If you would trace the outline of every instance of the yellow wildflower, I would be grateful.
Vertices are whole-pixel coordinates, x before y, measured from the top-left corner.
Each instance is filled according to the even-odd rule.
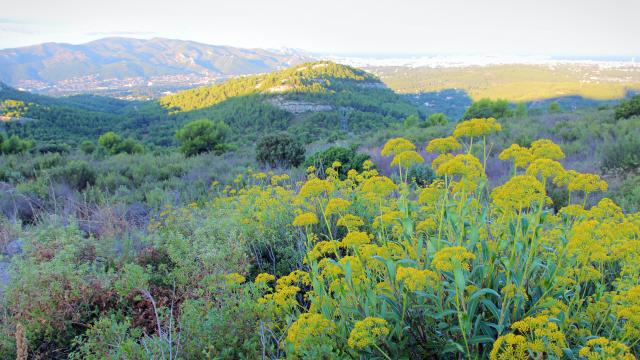
[[[619,342],[610,340],[606,338],[602,337],[588,340],[585,346],[579,350],[579,355],[589,360],[606,360],[610,359],[625,360],[635,360],[636,358],[631,354],[628,346]]]
[[[390,166],[399,166],[405,168],[407,168],[414,164],[425,162],[421,155],[414,151],[405,151],[394,156]]]
[[[237,273],[231,273],[226,275],[225,276],[225,284],[228,286],[236,286],[241,284],[245,282],[245,277]]]
[[[351,214],[347,214],[337,220],[337,225],[346,227],[349,231],[357,230],[359,227],[364,225],[364,223],[363,219],[357,216]]]
[[[381,156],[388,156],[397,155],[403,152],[408,151],[415,150],[416,146],[409,141],[403,138],[393,138],[388,140],[381,151]]]
[[[521,146],[517,144],[512,144],[510,147],[502,151],[499,155],[499,159],[504,161],[508,160],[512,161],[516,169],[521,168],[526,168],[533,160],[533,155],[530,149]]]
[[[256,285],[261,284],[265,284],[271,281],[275,280],[275,276],[267,273],[261,273],[254,278],[254,282]]]
[[[458,123],[452,135],[457,138],[464,137],[476,137],[489,135],[489,134],[501,131],[502,129],[501,125],[497,122],[495,118],[476,118]]]
[[[352,205],[350,201],[339,198],[333,198],[329,200],[325,209],[325,215],[328,216],[333,214],[337,214],[345,212],[348,207]]]
[[[454,136],[450,136],[443,138],[438,138],[431,140],[425,149],[428,152],[434,153],[435,152],[442,154],[450,152],[456,150],[460,149],[462,146]]]
[[[341,242],[342,246],[347,247],[351,246],[355,247],[361,245],[370,243],[371,239],[369,235],[365,232],[355,231],[351,231],[345,236]]]
[[[531,150],[534,158],[539,159],[544,159],[557,160],[564,159],[565,155],[560,146],[547,139],[541,139],[534,141],[531,145]]]
[[[409,267],[398,267],[396,271],[396,282],[403,283],[405,288],[410,291],[419,291],[431,288],[436,288],[439,282],[439,278],[436,273],[427,269],[421,270]]]
[[[373,317],[366,317],[366,318],[356,323],[349,336],[348,341],[349,347],[358,350],[366,348],[373,345],[376,345],[384,339],[390,332],[387,321],[385,319]]]
[[[307,212],[308,213],[303,213],[295,217],[293,224],[295,226],[305,226],[314,225],[318,223],[318,219],[315,213]]]
[[[316,348],[320,345],[330,344],[333,342],[330,337],[336,332],[336,325],[330,320],[320,314],[308,313],[302,313],[295,322],[293,322],[287,332],[286,342],[292,346],[293,354],[305,354],[305,352]]]
[[[431,264],[434,268],[440,271],[453,271],[455,265],[460,265],[464,269],[469,270],[470,266],[469,261],[475,260],[476,256],[465,248],[461,246],[455,246],[451,247],[447,247],[440,250],[435,254]]]
[[[543,184],[534,177],[527,175],[517,175],[508,180],[506,183],[493,189],[491,196],[495,205],[499,208],[506,212],[513,210],[520,210],[548,201]]]

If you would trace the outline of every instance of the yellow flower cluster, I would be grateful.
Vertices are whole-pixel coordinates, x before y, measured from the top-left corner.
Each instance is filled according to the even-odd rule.
[[[528,175],[517,175],[508,180],[506,183],[495,188],[491,193],[491,197],[495,206],[503,211],[508,213],[513,210],[519,211],[533,206],[539,204],[547,202],[546,192],[544,186],[539,180],[532,176]]]
[[[306,226],[318,224],[318,219],[315,213],[308,212],[297,215],[294,220],[293,223],[294,226]]]
[[[320,314],[310,313],[302,313],[295,322],[293,322],[287,332],[286,342],[293,348],[293,355],[302,353],[303,354],[310,349],[319,344],[331,342],[330,338],[336,331],[336,325],[331,321]]]
[[[425,162],[421,155],[420,155],[415,151],[404,151],[394,156],[390,166],[399,166],[403,168],[408,168],[412,165]]]
[[[241,284],[245,282],[246,278],[240,274],[236,273],[232,273],[225,275],[225,284],[228,286],[236,286]]]
[[[266,284],[270,282],[275,280],[275,276],[267,273],[259,273],[254,280],[254,284],[258,285],[259,284]]]
[[[557,160],[564,159],[565,155],[560,146],[556,144],[550,140],[546,139],[540,139],[532,142],[530,149],[535,159],[544,159]]]
[[[495,118],[479,118],[475,119],[472,119],[459,123],[456,127],[452,135],[457,138],[464,137],[477,137],[484,136],[501,131],[502,127],[496,120]]]
[[[349,231],[357,230],[359,227],[364,225],[364,222],[362,218],[358,216],[350,214],[346,214],[337,221],[337,225],[346,227]]]
[[[630,352],[629,347],[622,343],[615,341],[611,341],[602,337],[588,340],[585,346],[579,350],[579,355],[588,360],[607,360],[611,359],[622,360],[635,360],[636,358]]]
[[[470,252],[465,248],[461,246],[453,246],[444,248],[435,253],[431,265],[434,269],[441,271],[453,271],[456,266],[460,266],[462,269],[469,270],[471,266],[469,262],[475,259],[476,255]]]
[[[392,138],[386,142],[381,152],[381,156],[394,156],[407,151],[412,151],[416,149],[415,145],[409,141],[403,138]]]
[[[513,144],[506,149],[502,151],[499,155],[499,159],[504,161],[511,160],[514,164],[514,169],[522,168],[526,168],[533,161],[534,157],[531,150],[529,148],[523,147],[517,144]]]
[[[443,138],[437,138],[430,141],[425,149],[428,152],[434,153],[436,152],[442,154],[451,152],[460,149],[462,146],[455,137],[451,136]]]
[[[371,242],[371,237],[365,232],[355,231],[351,231],[344,237],[341,243],[342,247],[356,247],[360,245],[367,244]]]
[[[531,358],[561,358],[563,353],[563,349],[567,347],[565,336],[556,323],[550,321],[548,317],[543,315],[533,317],[528,317],[522,320],[514,322],[511,327],[514,333],[501,336],[494,342],[490,357],[491,360],[513,359],[514,360],[527,360]]]
[[[396,281],[400,283],[404,284],[404,288],[410,291],[422,291],[428,288],[434,288],[438,286],[440,279],[436,273],[428,269],[420,270],[409,267],[398,267],[396,271]]]
[[[349,347],[356,349],[363,349],[370,346],[378,344],[382,338],[386,337],[390,332],[387,321],[385,319],[373,317],[366,317],[366,318],[356,323],[349,336],[348,341]]]
[[[301,188],[299,192],[300,197],[305,198],[314,198],[319,196],[323,194],[332,192],[334,188],[332,183],[326,180],[322,180],[317,178],[312,178],[306,182]]]
[[[325,209],[325,215],[327,216],[335,214],[340,214],[345,212],[351,204],[351,202],[347,200],[339,198],[333,198],[328,201],[328,202]]]

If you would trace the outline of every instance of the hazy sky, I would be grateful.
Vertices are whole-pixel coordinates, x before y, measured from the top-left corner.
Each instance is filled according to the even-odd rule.
[[[49,41],[79,43],[107,36],[124,36],[141,38],[164,37],[191,40],[212,44],[269,48],[292,47],[317,52],[344,53],[512,54],[559,55],[640,55],[640,0],[393,0],[315,0],[179,0],[0,0],[0,48],[23,46]]]

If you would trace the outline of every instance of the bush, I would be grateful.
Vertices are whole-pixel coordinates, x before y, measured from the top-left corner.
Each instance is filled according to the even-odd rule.
[[[58,173],[58,178],[64,181],[75,189],[80,191],[95,184],[96,180],[96,173],[86,161],[78,160],[72,160],[63,168]]]
[[[12,136],[5,140],[0,142],[1,144],[0,152],[4,154],[18,154],[25,153],[35,145],[34,141],[25,140],[13,134]]]
[[[229,132],[229,127],[222,121],[213,122],[205,119],[193,121],[187,124],[177,132],[176,136],[181,144],[181,150],[187,156],[191,156],[213,151],[217,154],[223,153],[227,148],[224,142]]]
[[[615,119],[624,119],[629,118],[633,116],[640,116],[640,95],[636,95],[631,98],[627,100],[622,100],[618,105],[615,110]]]
[[[637,212],[640,211],[640,175],[631,176],[623,181],[618,188],[613,191],[612,198],[617,203],[626,211],[629,213]]]
[[[513,112],[509,107],[508,101],[499,99],[494,101],[490,99],[481,99],[481,100],[474,102],[466,111],[463,117],[464,120],[475,118],[487,118],[492,117],[497,119],[512,116]]]
[[[609,143],[604,146],[601,167],[603,171],[613,171],[632,172],[637,171],[640,167],[640,140],[637,136],[629,135],[615,141]]]
[[[256,157],[258,162],[271,167],[282,167],[286,168],[299,166],[304,160],[305,149],[301,142],[288,133],[281,132],[268,135],[261,139],[257,146],[257,153]]]
[[[430,166],[423,164],[414,164],[409,168],[408,175],[408,179],[415,182],[419,186],[423,187],[431,184],[436,177],[434,170]]]
[[[84,140],[80,145],[80,149],[83,153],[88,154],[92,154],[95,150],[96,146],[95,146],[94,142],[88,140]]]
[[[432,114],[427,118],[425,122],[425,126],[428,127],[440,125],[445,125],[449,122],[445,114],[441,113],[435,113],[433,114]]]
[[[404,127],[408,128],[413,127],[419,124],[420,122],[420,118],[419,116],[414,114],[407,117],[404,121]]]
[[[131,138],[123,138],[119,135],[114,132],[107,132],[99,137],[98,141],[99,145],[106,149],[109,154],[113,155],[123,153],[133,154],[140,153],[144,152],[144,147]]]
[[[334,162],[338,161],[342,165],[337,169],[341,179],[346,178],[348,171],[353,169],[359,172],[363,170],[363,165],[365,161],[370,159],[369,155],[357,152],[357,146],[353,146],[349,148],[336,146],[334,146],[322,151],[315,153],[305,160],[304,167],[314,166],[317,174],[323,178],[325,174],[325,170],[331,168]]]

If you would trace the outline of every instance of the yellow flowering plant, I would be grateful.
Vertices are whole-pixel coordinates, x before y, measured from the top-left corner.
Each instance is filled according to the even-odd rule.
[[[408,186],[406,174],[409,163],[421,161],[415,145],[403,138],[391,139],[384,147],[381,155],[390,157],[399,176],[384,176],[375,170],[353,171],[342,180],[329,169],[322,180],[313,173],[291,190],[283,188],[283,181],[261,181],[261,185],[228,197],[242,200],[247,215],[261,225],[277,218],[272,211],[285,212],[302,252],[295,270],[285,273],[262,274],[243,284],[260,294],[256,300],[269,347],[283,352],[276,356],[292,358],[321,358],[570,359],[632,358],[640,349],[640,214],[626,214],[608,198],[588,208],[585,197],[607,188],[607,183],[595,174],[584,174],[562,167],[563,149],[548,140],[534,141],[530,147],[511,145],[497,156],[513,165],[513,174],[501,183],[488,185],[485,153],[493,147],[486,140],[501,127],[493,119],[477,119],[458,124],[453,136],[430,141],[426,151],[438,153],[432,165],[440,178],[426,186]],[[569,197],[569,203],[555,212],[547,188],[552,183],[568,194],[579,194],[584,198]],[[482,138],[483,154],[472,147],[473,138]],[[271,204],[266,198],[280,192],[284,199]]]

